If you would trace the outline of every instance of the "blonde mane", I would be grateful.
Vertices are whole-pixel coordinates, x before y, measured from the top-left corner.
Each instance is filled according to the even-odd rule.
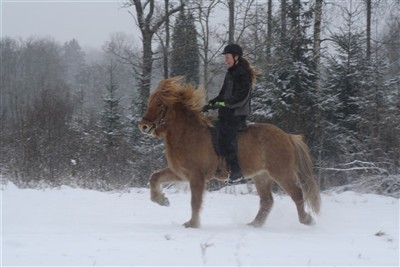
[[[204,88],[197,88],[192,85],[183,83],[184,77],[180,76],[176,76],[168,79],[161,80],[156,90],[150,95],[149,102],[156,97],[163,103],[167,106],[171,106],[177,103],[181,103],[185,108],[189,112],[193,113],[200,124],[204,126],[212,126],[212,119],[206,116],[202,113],[202,109],[206,103],[205,95],[206,95]]]

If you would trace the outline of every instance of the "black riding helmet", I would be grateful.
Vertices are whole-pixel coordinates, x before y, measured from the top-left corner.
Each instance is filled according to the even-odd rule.
[[[229,44],[226,46],[225,47],[222,53],[223,54],[228,54],[228,53],[240,56],[240,57],[243,56],[243,52],[241,47],[239,46],[241,45],[235,44]]]

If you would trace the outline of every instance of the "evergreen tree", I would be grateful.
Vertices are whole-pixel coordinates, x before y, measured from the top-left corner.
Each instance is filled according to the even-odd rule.
[[[399,119],[400,112],[396,107],[396,99],[398,104],[400,101],[398,100],[399,78],[395,79],[388,78],[389,64],[377,50],[371,56],[368,66],[366,70],[364,90],[360,102],[360,115],[361,119],[359,123],[359,139],[369,147],[364,156],[370,161],[375,162],[383,162],[391,158],[389,154],[393,154],[393,147],[399,147],[386,144],[391,143],[384,139],[390,138],[395,143],[399,144]]]
[[[122,124],[121,120],[122,114],[121,116],[119,104],[120,100],[117,96],[118,84],[117,86],[115,74],[116,66],[112,62],[108,69],[109,78],[109,82],[106,86],[106,92],[103,98],[104,105],[104,109],[102,113],[102,122],[101,127],[106,138],[108,146],[118,146],[118,140],[121,136]]]
[[[382,147],[388,151],[388,156],[395,164],[399,169],[400,165],[400,140],[400,75],[399,77],[400,69],[400,52],[398,39],[400,39],[400,20],[398,16],[392,16],[388,21],[387,32],[382,39],[383,46],[378,52],[383,56],[385,64],[388,68],[384,76],[384,83],[386,90],[384,93],[385,100],[384,101],[384,107],[385,115],[381,115],[386,123],[381,133],[383,142]]]
[[[333,142],[330,148],[331,157],[336,157],[340,162],[349,162],[364,156],[367,149],[366,144],[361,141],[359,128],[362,121],[361,106],[366,96],[366,63],[367,63],[363,46],[365,44],[363,35],[354,31],[349,27],[349,31],[333,35],[332,38],[334,40],[335,54],[327,58],[327,66],[324,95],[325,101],[331,97],[334,101],[329,102],[333,105],[329,113],[324,113],[324,117],[328,122],[333,130],[330,134]]]
[[[191,13],[185,14],[185,11],[182,10],[179,15],[176,21],[172,38],[172,43],[171,76],[177,76],[179,75],[184,76],[187,82],[190,82],[196,85],[199,84],[199,49],[197,39],[197,33],[194,21],[194,17]]]
[[[63,47],[62,59],[65,70],[65,78],[67,82],[75,91],[79,89],[73,87],[77,87],[77,75],[82,72],[82,70],[85,64],[85,55],[76,39],[72,39],[71,41],[65,43]]]
[[[281,38],[272,38],[276,41],[272,45],[275,51],[272,55],[271,60],[271,67],[266,70],[263,76],[259,80],[259,85],[255,88],[254,109],[255,116],[260,118],[261,113],[264,119],[269,118],[275,124],[290,132],[300,132],[309,138],[312,133],[313,127],[314,108],[316,103],[315,84],[315,75],[313,69],[313,64],[311,50],[311,43],[310,37],[306,35],[306,31],[310,27],[311,17],[308,11],[305,10],[304,4],[299,1],[295,1],[290,6],[289,4],[283,9],[287,14],[284,21],[281,25],[281,28],[273,33]],[[284,28],[287,21],[290,26],[289,29]]]
[[[339,103],[336,114],[336,121],[346,128],[354,133],[357,131],[357,124],[360,120],[359,113],[360,96],[363,92],[365,83],[365,63],[366,63],[362,45],[363,41],[363,35],[350,32],[348,33],[338,34],[333,36],[334,43],[337,54],[328,58],[328,85],[332,92],[338,95]]]

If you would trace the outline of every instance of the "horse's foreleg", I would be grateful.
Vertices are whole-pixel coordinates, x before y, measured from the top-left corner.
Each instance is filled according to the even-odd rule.
[[[176,176],[169,168],[165,168],[161,170],[152,174],[150,181],[151,200],[157,203],[162,206],[169,206],[170,204],[168,199],[164,195],[161,191],[161,185],[164,183],[173,182],[181,180],[178,176]]]
[[[199,228],[200,226],[200,219],[199,215],[202,203],[203,194],[205,183],[205,181],[199,177],[191,180],[190,179],[191,196],[192,218],[187,222],[183,225],[188,228],[188,227],[193,228]]]
[[[253,178],[256,188],[260,198],[260,207],[258,212],[255,218],[249,225],[256,227],[260,227],[264,224],[269,213],[273,205],[273,199],[271,187],[272,187],[272,180],[270,180],[267,174],[263,174],[257,176]]]

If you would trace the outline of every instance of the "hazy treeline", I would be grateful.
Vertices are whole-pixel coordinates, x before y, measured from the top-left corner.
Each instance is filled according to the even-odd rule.
[[[315,172],[323,188],[352,182],[351,177],[373,174],[383,175],[399,173],[400,161],[400,22],[396,12],[400,7],[396,1],[355,1],[339,6],[322,0],[308,1],[290,0],[272,1],[188,1],[184,4],[156,1],[156,10],[150,11],[151,5],[140,9],[141,1],[132,0],[124,5],[133,13],[144,38],[140,48],[127,34],[114,33],[99,51],[83,51],[77,39],[61,44],[50,38],[33,38],[18,40],[5,37],[1,39],[1,171],[3,176],[21,186],[37,186],[44,183],[54,186],[65,184],[105,190],[130,186],[146,186],[150,173],[165,166],[162,143],[139,134],[136,124],[142,114],[150,90],[160,79],[174,75],[185,75],[189,81],[203,85],[213,97],[222,83],[222,76],[226,70],[220,55],[222,47],[230,40],[243,46],[246,56],[260,72],[254,89],[251,121],[274,123],[289,132],[303,134],[311,149],[316,167]],[[382,15],[386,19],[379,33],[371,30]],[[227,22],[212,22],[216,14],[225,14]],[[141,20],[146,13],[155,15],[149,20]]]

